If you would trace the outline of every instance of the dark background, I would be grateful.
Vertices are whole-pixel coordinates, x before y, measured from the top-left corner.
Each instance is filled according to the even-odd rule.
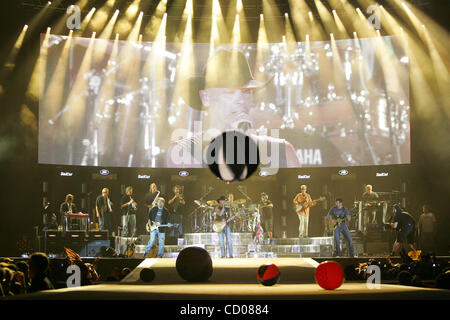
[[[238,183],[225,184],[217,179],[207,170],[191,170],[188,178],[179,178],[178,170],[164,169],[150,169],[145,172],[153,177],[149,180],[137,180],[138,169],[108,168],[112,173],[117,173],[118,180],[106,181],[92,180],[92,173],[98,172],[99,168],[61,167],[37,165],[38,148],[37,128],[38,102],[25,95],[39,50],[39,34],[65,13],[54,9],[39,26],[29,31],[25,42],[16,59],[16,65],[6,78],[0,78],[0,256],[18,256],[17,242],[25,235],[32,236],[34,227],[42,222],[42,199],[46,195],[51,203],[51,211],[57,211],[66,193],[74,193],[76,204],[80,207],[84,198],[87,207],[87,193],[92,191],[91,198],[92,203],[103,186],[110,185],[113,202],[119,202],[123,185],[134,185],[137,200],[142,199],[152,181],[164,186],[166,194],[171,192],[172,186],[177,183],[184,185],[189,213],[193,208],[192,201],[200,197],[208,185],[215,188],[208,199],[215,199],[226,191],[234,192],[236,199],[243,198],[237,189]],[[450,106],[441,104],[435,110],[431,110],[432,117],[425,117],[421,109],[428,106],[417,105],[411,95],[411,118],[412,164],[386,167],[365,167],[347,168],[351,173],[349,177],[339,177],[336,172],[341,168],[284,169],[275,177],[265,178],[254,176],[240,185],[247,186],[249,196],[253,199],[259,199],[259,192],[266,191],[277,207],[275,214],[279,222],[282,215],[287,216],[287,227],[288,237],[295,237],[298,226],[298,221],[290,206],[293,196],[298,192],[300,184],[306,183],[314,199],[328,190],[334,196],[342,196],[348,207],[363,191],[363,184],[370,183],[374,185],[374,191],[402,190],[402,183],[406,182],[407,209],[417,217],[422,203],[428,203],[438,217],[441,254],[448,254],[450,220],[449,215],[450,165],[450,135],[448,113]],[[22,5],[22,1],[6,0],[1,3],[0,34],[1,40],[0,61],[2,69],[11,48],[25,24],[30,22],[37,12],[36,8]],[[448,30],[449,1],[421,1],[419,8]],[[314,235],[321,235],[321,218],[328,210],[319,206],[312,211],[310,232]],[[168,43],[178,20],[173,17],[173,23],[168,24]],[[259,17],[258,6],[249,6],[249,15]],[[250,31],[256,34],[258,19],[249,22]],[[312,179],[305,181],[296,179],[298,174],[310,174]],[[375,172],[389,172],[389,178],[375,178]],[[287,11],[286,1],[277,1],[281,12]],[[61,171],[75,172],[71,178],[58,176]],[[275,232],[279,237],[282,227],[280,222]],[[48,192],[44,193],[43,182],[48,182]],[[175,4],[171,14],[176,15],[178,10]],[[84,193],[81,185],[87,185]]]

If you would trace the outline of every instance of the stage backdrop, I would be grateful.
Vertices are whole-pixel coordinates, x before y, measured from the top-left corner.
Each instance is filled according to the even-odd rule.
[[[131,42],[50,35],[47,39],[42,36],[41,57],[41,90],[39,116],[39,163],[65,165],[139,167],[190,167],[189,163],[174,164],[169,158],[169,151],[183,139],[193,145],[204,145],[218,132],[228,129],[236,129],[244,122],[252,135],[269,136],[284,139],[293,146],[301,167],[383,165],[410,163],[409,61],[401,37],[383,37],[316,42],[249,44],[227,45],[211,49],[208,44],[194,44],[190,46],[174,43]],[[212,82],[223,80],[239,70],[247,85],[258,89],[238,92],[250,96],[244,105],[238,101],[231,107],[226,104],[222,107],[203,102],[199,92],[208,85],[209,77],[213,76]],[[233,54],[236,63],[211,67],[210,58],[224,50]],[[242,54],[247,59],[248,66],[242,64]]]

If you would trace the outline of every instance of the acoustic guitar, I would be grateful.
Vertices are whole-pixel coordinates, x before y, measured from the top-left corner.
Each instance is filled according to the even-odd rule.
[[[222,232],[225,227],[227,224],[229,222],[233,220],[239,216],[243,213],[242,209],[241,211],[225,221],[221,221],[221,222],[218,221],[214,222],[213,226],[213,230],[218,233]]]
[[[330,231],[334,231],[342,222],[347,220],[347,217],[343,217],[345,218],[337,218],[333,220],[335,220],[335,224],[331,219],[328,219],[328,228]],[[351,214],[350,217],[352,218],[356,216],[356,214]]]

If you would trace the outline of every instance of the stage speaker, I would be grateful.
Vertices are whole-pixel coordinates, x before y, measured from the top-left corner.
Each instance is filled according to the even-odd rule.
[[[102,255],[102,247],[107,248],[111,247],[110,246],[110,241],[108,240],[90,240],[85,247],[87,257],[98,257]]]
[[[86,236],[87,236],[85,231],[68,231],[67,233],[66,231],[65,239],[64,243],[66,247],[71,249],[76,252],[81,256],[86,256],[86,240],[87,240]]]
[[[99,231],[89,231],[88,236],[89,241],[96,240],[109,240],[109,235],[108,230],[103,230]]]
[[[48,230],[44,230],[44,235],[43,237],[44,243],[43,247],[46,254],[59,254],[64,252],[64,240],[63,235],[61,231]]]

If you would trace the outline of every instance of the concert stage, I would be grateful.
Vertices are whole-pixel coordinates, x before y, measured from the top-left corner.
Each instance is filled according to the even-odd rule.
[[[380,289],[369,289],[365,282],[344,282],[340,288],[332,291],[324,290],[315,283],[315,268],[319,264],[316,260],[309,258],[277,258],[269,259],[259,258],[237,259],[213,259],[213,273],[209,281],[200,283],[189,283],[185,281],[178,275],[175,267],[176,259],[148,259],[144,260],[126,277],[122,281],[117,283],[93,285],[84,287],[68,288],[15,297],[12,299],[49,300],[179,300],[344,300],[443,300],[450,300],[450,291],[444,290],[387,284],[381,284]],[[270,288],[257,283],[256,272],[259,265],[273,263],[279,267],[281,274],[279,282]],[[155,279],[149,284],[138,279],[141,269],[151,267],[155,273]]]

